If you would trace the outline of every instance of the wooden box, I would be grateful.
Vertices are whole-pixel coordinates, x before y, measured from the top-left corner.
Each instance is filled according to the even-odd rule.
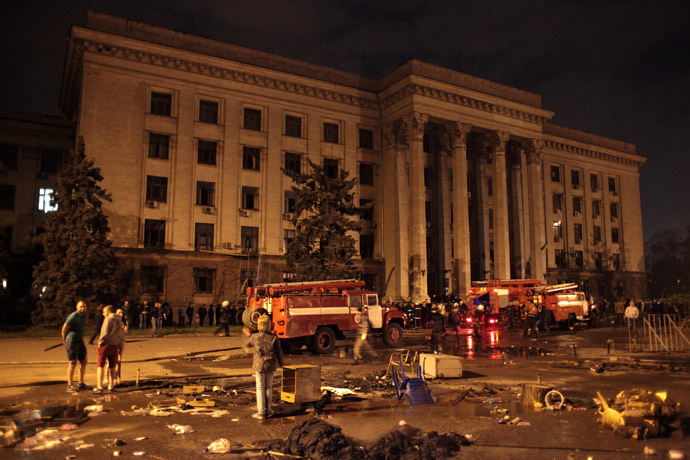
[[[419,363],[423,370],[425,378],[456,378],[462,376],[462,360],[460,357],[456,356],[440,354],[422,353],[419,358]]]
[[[292,403],[312,402],[321,399],[321,371],[320,366],[306,365],[292,365],[283,367],[283,371],[281,389],[281,400]]]

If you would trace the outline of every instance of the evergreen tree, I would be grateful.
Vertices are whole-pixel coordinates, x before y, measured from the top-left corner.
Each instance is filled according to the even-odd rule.
[[[57,210],[49,213],[45,232],[34,239],[43,247],[44,257],[34,268],[34,281],[33,292],[37,300],[37,309],[32,313],[33,325],[54,326],[61,324],[73,309],[79,299],[84,299],[91,306],[96,303],[112,303],[117,301],[120,283],[116,261],[108,236],[109,230],[108,219],[102,210],[102,201],[111,201],[110,195],[98,184],[103,178],[98,167],[85,157],[84,140],[80,137],[76,152],[72,151],[67,161],[57,176],[57,185],[52,195],[52,204],[57,203]]]
[[[292,189],[297,194],[297,201],[294,221],[296,225],[295,237],[287,247],[287,260],[289,269],[296,274],[297,281],[342,279],[354,277],[355,272],[352,258],[356,255],[355,240],[348,232],[362,230],[359,220],[352,217],[359,216],[368,208],[356,206],[353,191],[355,179],[348,179],[348,172],[341,170],[337,177],[329,177],[324,168],[308,160],[310,172],[304,174],[282,169],[283,173],[290,177],[294,182]]]

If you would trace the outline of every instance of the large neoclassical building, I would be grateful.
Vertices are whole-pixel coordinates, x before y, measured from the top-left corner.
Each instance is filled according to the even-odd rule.
[[[380,80],[96,13],[89,13],[85,26],[71,28],[60,103],[104,177],[103,186],[112,193],[113,201],[106,208],[118,257],[136,273],[132,295],[163,297],[169,301],[206,303],[237,295],[244,283],[290,281],[284,258],[285,247],[295,233],[291,221],[296,199],[281,168],[306,172],[307,160],[323,165],[330,175],[344,169],[357,179],[356,195],[362,204],[374,203],[357,238],[361,276],[388,299],[419,301],[440,293],[464,293],[472,281],[526,277],[557,281],[578,281],[593,296],[643,295],[645,284],[638,170],[645,160],[631,144],[551,124],[554,112],[542,108],[540,95],[415,60],[408,61]]]

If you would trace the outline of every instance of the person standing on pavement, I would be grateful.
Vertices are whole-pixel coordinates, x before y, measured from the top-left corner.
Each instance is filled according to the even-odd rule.
[[[256,385],[257,412],[251,416],[255,418],[262,419],[270,418],[273,414],[271,407],[271,403],[273,387],[273,377],[277,367],[283,367],[283,355],[278,337],[271,332],[271,321],[268,315],[265,314],[260,316],[257,322],[257,332],[250,335],[245,344],[245,349],[248,353],[248,347],[253,346],[254,348],[252,368],[255,373]]]
[[[370,323],[368,319],[368,313],[363,311],[363,307],[359,307],[359,312],[355,317],[355,321],[358,325],[353,351],[354,364],[356,364],[363,359],[363,352],[365,352],[374,358],[376,355],[372,347],[368,341],[368,336],[370,327]]]
[[[215,330],[215,334],[225,336],[225,337],[229,336],[229,330],[228,326],[229,322],[229,312],[228,308],[229,304],[229,301],[225,300],[219,306],[221,307],[217,314],[217,322],[220,326]],[[223,332],[221,335],[221,329]]]
[[[124,339],[124,329],[120,317],[114,313],[113,305],[109,305],[103,308],[103,314],[105,318],[102,326],[98,344],[97,379],[97,387],[93,393],[100,393],[104,391],[103,384],[103,373],[106,363],[108,364],[108,376],[107,383],[109,391],[112,390],[116,377],[117,362],[119,349],[119,345]]]
[[[160,310],[160,302],[155,302],[154,306],[150,309],[151,326],[152,328],[150,337],[154,337],[159,324],[161,311]]]
[[[205,304],[203,304],[199,307],[198,312],[199,322],[199,326],[203,328],[205,320],[207,314],[207,310]]]
[[[213,304],[209,304],[208,313],[208,324],[211,328],[214,324],[214,319],[215,313]]]
[[[178,310],[178,326],[180,327],[184,327],[185,323],[185,321],[186,311],[184,306],[180,306]]]
[[[537,300],[537,307],[540,313],[540,319],[543,326],[545,332],[550,332],[551,322],[551,311],[542,303],[540,297]]]
[[[85,373],[87,361],[87,351],[83,340],[86,317],[87,305],[83,300],[79,300],[76,305],[76,311],[70,314],[63,325],[61,333],[62,337],[62,341],[67,353],[68,360],[67,385],[67,392],[73,392],[90,388],[84,382]],[[80,364],[79,377],[79,382],[76,387],[72,385],[74,372],[77,362]]]
[[[622,299],[620,297],[614,304],[614,310],[616,317],[616,326],[620,326],[623,322],[624,315],[625,311],[625,305]]]
[[[440,312],[437,304],[433,304],[431,308],[431,316],[429,323],[432,331],[431,340],[431,349],[433,353],[439,353],[443,351],[442,348],[443,337],[445,333],[444,318],[441,312]]]
[[[194,326],[193,318],[194,320],[194,312],[195,314],[194,308],[191,301],[189,303],[186,309],[186,315],[188,319],[188,323],[190,327]]]
[[[523,333],[523,338],[527,338],[531,336],[532,331],[534,331],[536,338],[539,338],[539,333],[537,327],[538,310],[532,300],[528,300],[525,305],[526,319],[524,328]]]
[[[125,313],[123,309],[118,309],[115,314],[120,317],[123,331],[122,339],[119,344],[118,349],[116,380],[115,385],[120,385],[121,381],[122,358],[126,340],[126,335],[128,331],[129,326],[129,322]]]
[[[150,309],[149,305],[147,300],[144,300],[143,305],[140,306],[139,311],[139,328],[145,330],[147,326],[148,321],[148,317]]]

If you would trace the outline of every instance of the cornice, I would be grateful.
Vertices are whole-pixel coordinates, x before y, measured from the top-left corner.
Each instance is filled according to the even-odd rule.
[[[546,117],[489,102],[483,101],[479,99],[415,83],[411,83],[398,90],[381,100],[381,107],[385,109],[405,98],[411,95],[419,95],[432,98],[439,100],[456,104],[461,106],[479,110],[489,113],[501,115],[535,124],[542,125],[548,120]]]
[[[578,155],[594,159],[618,164],[628,166],[632,166],[638,168],[644,164],[644,160],[639,160],[628,158],[623,156],[592,149],[582,147],[551,139],[544,139],[544,145],[549,148],[560,151]]]
[[[355,106],[367,109],[377,109],[376,99],[348,94],[341,92],[263,75],[249,71],[238,70],[176,57],[171,57],[164,54],[136,49],[132,47],[76,38],[75,45],[83,52],[89,52],[101,55],[160,67],[168,69],[191,73],[259,87],[277,90]]]

